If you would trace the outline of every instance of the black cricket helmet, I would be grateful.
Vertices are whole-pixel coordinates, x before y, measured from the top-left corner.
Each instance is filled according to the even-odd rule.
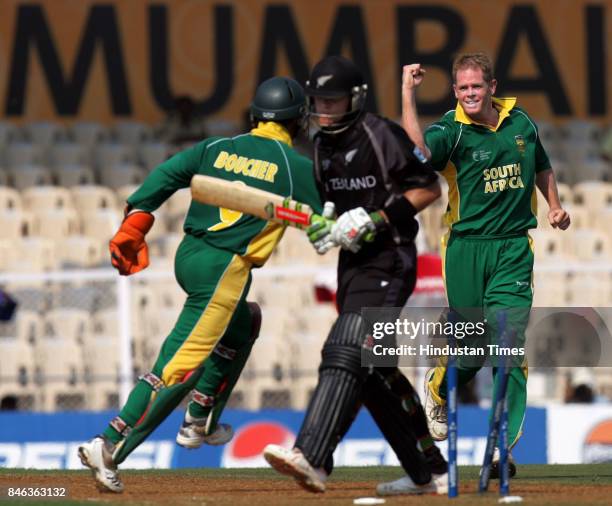
[[[322,130],[329,133],[338,133],[347,129],[358,117],[364,109],[367,89],[362,73],[352,61],[342,56],[332,55],[324,58],[315,65],[305,87],[308,103],[309,115],[321,125],[321,119],[325,119],[331,125],[321,126]],[[332,98],[338,98],[348,96],[350,100],[349,109],[343,114],[327,114],[317,113],[313,102],[312,97]]]
[[[251,118],[266,121],[279,121],[302,118],[306,110],[306,101],[304,91],[301,85],[293,79],[286,77],[273,77],[261,83],[258,87],[250,107]]]

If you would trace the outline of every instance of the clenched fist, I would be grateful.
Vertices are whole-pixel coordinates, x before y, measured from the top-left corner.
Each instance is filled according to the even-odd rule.
[[[554,228],[558,228],[562,230],[566,230],[569,226],[571,222],[569,214],[564,209],[560,208],[552,209],[548,212],[548,217],[550,225]]]
[[[412,89],[418,87],[422,83],[426,70],[422,68],[420,64],[416,63],[403,66],[402,86],[403,89]]]

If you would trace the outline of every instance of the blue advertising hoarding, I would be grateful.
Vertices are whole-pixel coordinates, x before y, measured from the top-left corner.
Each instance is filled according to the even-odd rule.
[[[197,450],[185,450],[173,442],[184,413],[176,411],[129,457],[122,467],[129,468],[263,467],[266,463],[261,456],[262,448],[269,443],[291,446],[303,418],[304,412],[285,410],[266,410],[254,412],[238,410],[226,410],[222,420],[233,425],[235,432],[234,440],[222,447],[205,446]],[[115,412],[95,413],[64,413],[46,414],[24,413],[0,413],[0,467],[22,467],[48,469],[78,469],[82,467],[76,453],[78,444],[101,432]],[[367,412],[363,409],[335,454],[335,465],[398,465],[397,459]],[[486,444],[488,409],[465,406],[459,410],[459,429],[458,458],[459,464],[479,464]],[[524,434],[514,451],[515,460],[525,464],[547,463],[546,410],[541,408],[527,408]],[[446,453],[446,443],[441,443],[441,449]]]

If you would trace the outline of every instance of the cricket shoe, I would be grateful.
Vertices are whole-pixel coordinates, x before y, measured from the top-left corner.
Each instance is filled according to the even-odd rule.
[[[230,441],[234,434],[232,426],[228,424],[219,424],[211,434],[207,434],[206,427],[206,419],[199,420],[194,418],[187,412],[184,420],[177,434],[176,439],[177,444],[188,449],[196,449],[205,444],[216,446],[224,445]]]
[[[325,483],[327,476],[325,472],[321,470],[313,468],[298,448],[287,449],[275,444],[268,444],[264,449],[263,455],[267,462],[277,471],[283,474],[294,477],[301,487],[310,492],[317,493],[321,493],[325,492],[326,487]]]
[[[500,453],[499,448],[495,447],[491,467],[490,475],[489,475],[491,479],[499,479],[501,470],[500,465]],[[508,461],[509,477],[512,478],[516,475],[517,470],[516,465],[510,452],[508,454]]]
[[[432,478],[429,483],[422,485],[415,484],[409,476],[405,476],[392,482],[388,482],[377,485],[376,490],[377,494],[381,496],[404,495],[436,494],[441,495],[448,493],[448,473],[442,474],[432,474]]]
[[[443,441],[448,438],[448,431],[447,406],[438,404],[433,397],[429,383],[435,372],[435,368],[430,368],[425,375],[425,383],[424,387],[425,395],[425,402],[424,409],[426,416],[428,427],[432,438],[437,441]]]
[[[112,455],[113,447],[112,443],[102,436],[97,436],[89,442],[84,443],[78,447],[78,455],[83,465],[90,468],[99,490],[119,493],[123,491],[124,487],[122,482],[118,474],[117,468],[112,459]]]

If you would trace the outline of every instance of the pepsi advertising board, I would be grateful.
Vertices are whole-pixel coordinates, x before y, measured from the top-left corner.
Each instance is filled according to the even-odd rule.
[[[612,463],[612,406],[608,404],[569,404],[549,407],[547,415],[548,449],[548,462],[556,464],[583,463],[587,464],[606,463]]]
[[[184,413],[176,411],[127,459],[122,468],[144,469],[216,467],[267,467],[261,455],[263,448],[270,443],[291,447],[304,416],[302,411],[278,410],[250,411],[226,410],[222,420],[234,426],[235,436],[231,442],[222,447],[204,446],[197,450],[187,450],[176,445],[174,440]],[[79,444],[101,432],[115,412],[96,413],[58,413],[54,414],[4,413],[0,415],[0,467],[50,469],[82,469],[76,450]],[[339,446],[334,456],[336,466],[399,465],[396,457],[367,412],[362,410],[345,438]],[[486,443],[488,409],[464,406],[459,410],[459,465],[480,463]],[[528,464],[547,463],[547,438],[546,409],[528,407],[525,424],[525,433],[513,453],[518,462]],[[441,443],[441,449],[446,453],[446,443]]]

